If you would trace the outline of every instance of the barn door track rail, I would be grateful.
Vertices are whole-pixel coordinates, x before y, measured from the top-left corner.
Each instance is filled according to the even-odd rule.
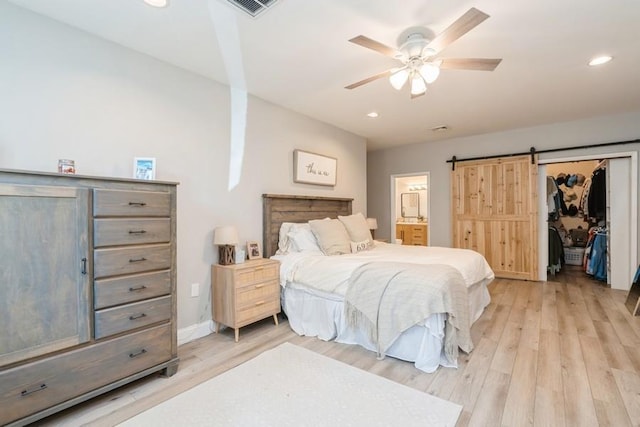
[[[549,149],[537,151],[535,147],[531,147],[529,151],[495,155],[474,157],[459,159],[454,155],[451,159],[445,161],[452,164],[452,171],[455,170],[455,163],[460,162],[491,159],[498,158],[512,157],[526,155],[531,155],[531,163],[535,164],[535,155],[538,154],[549,153],[562,151],[579,150],[591,148],[604,147],[636,143],[640,143],[640,139],[634,139],[636,140],[620,141],[596,144]]]

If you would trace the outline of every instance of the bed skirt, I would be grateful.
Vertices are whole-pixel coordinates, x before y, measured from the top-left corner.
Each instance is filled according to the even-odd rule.
[[[326,341],[333,340],[341,343],[356,344],[375,352],[377,348],[363,332],[350,328],[344,318],[344,297],[311,290],[289,283],[282,291],[282,307],[288,318],[291,328],[299,335],[314,336]],[[385,354],[389,356],[414,363],[416,368],[429,373],[433,372],[440,366],[457,367],[457,363],[453,365],[446,360],[443,349],[446,314],[437,313],[402,333]],[[486,286],[491,280],[484,280],[468,287],[469,297],[470,321],[475,323],[491,300]]]

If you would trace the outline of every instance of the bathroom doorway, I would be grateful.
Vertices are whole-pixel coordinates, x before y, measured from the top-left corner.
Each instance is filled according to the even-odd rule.
[[[430,179],[429,172],[417,172],[419,173],[391,175],[391,203],[390,222],[391,237],[390,242],[394,243],[396,238],[400,239],[401,233],[403,229],[403,225],[417,224],[424,225],[425,229],[424,236],[418,235],[411,239],[406,235],[403,243],[417,245],[429,245],[429,241],[430,193],[429,189],[430,183]],[[405,203],[403,207],[403,199]]]

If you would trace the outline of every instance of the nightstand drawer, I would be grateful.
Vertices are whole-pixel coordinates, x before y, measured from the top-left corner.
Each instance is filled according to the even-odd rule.
[[[278,279],[279,275],[279,265],[270,264],[270,265],[259,266],[254,268],[250,268],[240,269],[235,272],[236,276],[235,282],[237,287],[273,279]]]
[[[171,197],[169,193],[159,192],[131,191],[96,189],[94,191],[94,216],[98,217],[111,216],[128,216],[169,217],[171,212]]]
[[[104,337],[170,319],[171,313],[171,296],[166,296],[158,298],[111,308],[96,311],[95,316],[95,336],[97,340]]]
[[[96,278],[149,271],[155,270],[168,269],[171,267],[171,252],[170,244],[161,244],[159,245],[139,246],[122,248],[96,249],[94,252],[94,277]]]
[[[108,219],[96,219],[94,222],[94,246],[99,247],[121,245],[147,244],[154,243],[170,242],[170,218],[140,219],[132,219],[110,218]]]
[[[256,301],[248,306],[238,310],[236,321],[238,327],[240,327],[258,320],[260,320],[273,314],[280,312],[280,302],[269,299]]]
[[[277,280],[272,281],[246,286],[237,290],[236,299],[236,303],[239,310],[243,309],[244,307],[252,305],[255,301],[268,300],[279,301],[279,284]]]
[[[94,301],[95,309],[99,309],[112,306],[138,301],[169,294],[171,290],[171,272],[167,270],[159,272],[148,273],[109,279],[96,280],[94,283]]]

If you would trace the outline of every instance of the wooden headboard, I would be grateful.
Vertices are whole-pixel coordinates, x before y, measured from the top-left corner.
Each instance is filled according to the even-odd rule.
[[[278,248],[279,230],[283,222],[295,222],[300,223],[315,219],[320,219],[328,217],[335,218],[339,215],[346,216],[352,213],[352,198],[341,198],[310,196],[285,195],[263,194],[263,256],[267,258],[275,254]]]

